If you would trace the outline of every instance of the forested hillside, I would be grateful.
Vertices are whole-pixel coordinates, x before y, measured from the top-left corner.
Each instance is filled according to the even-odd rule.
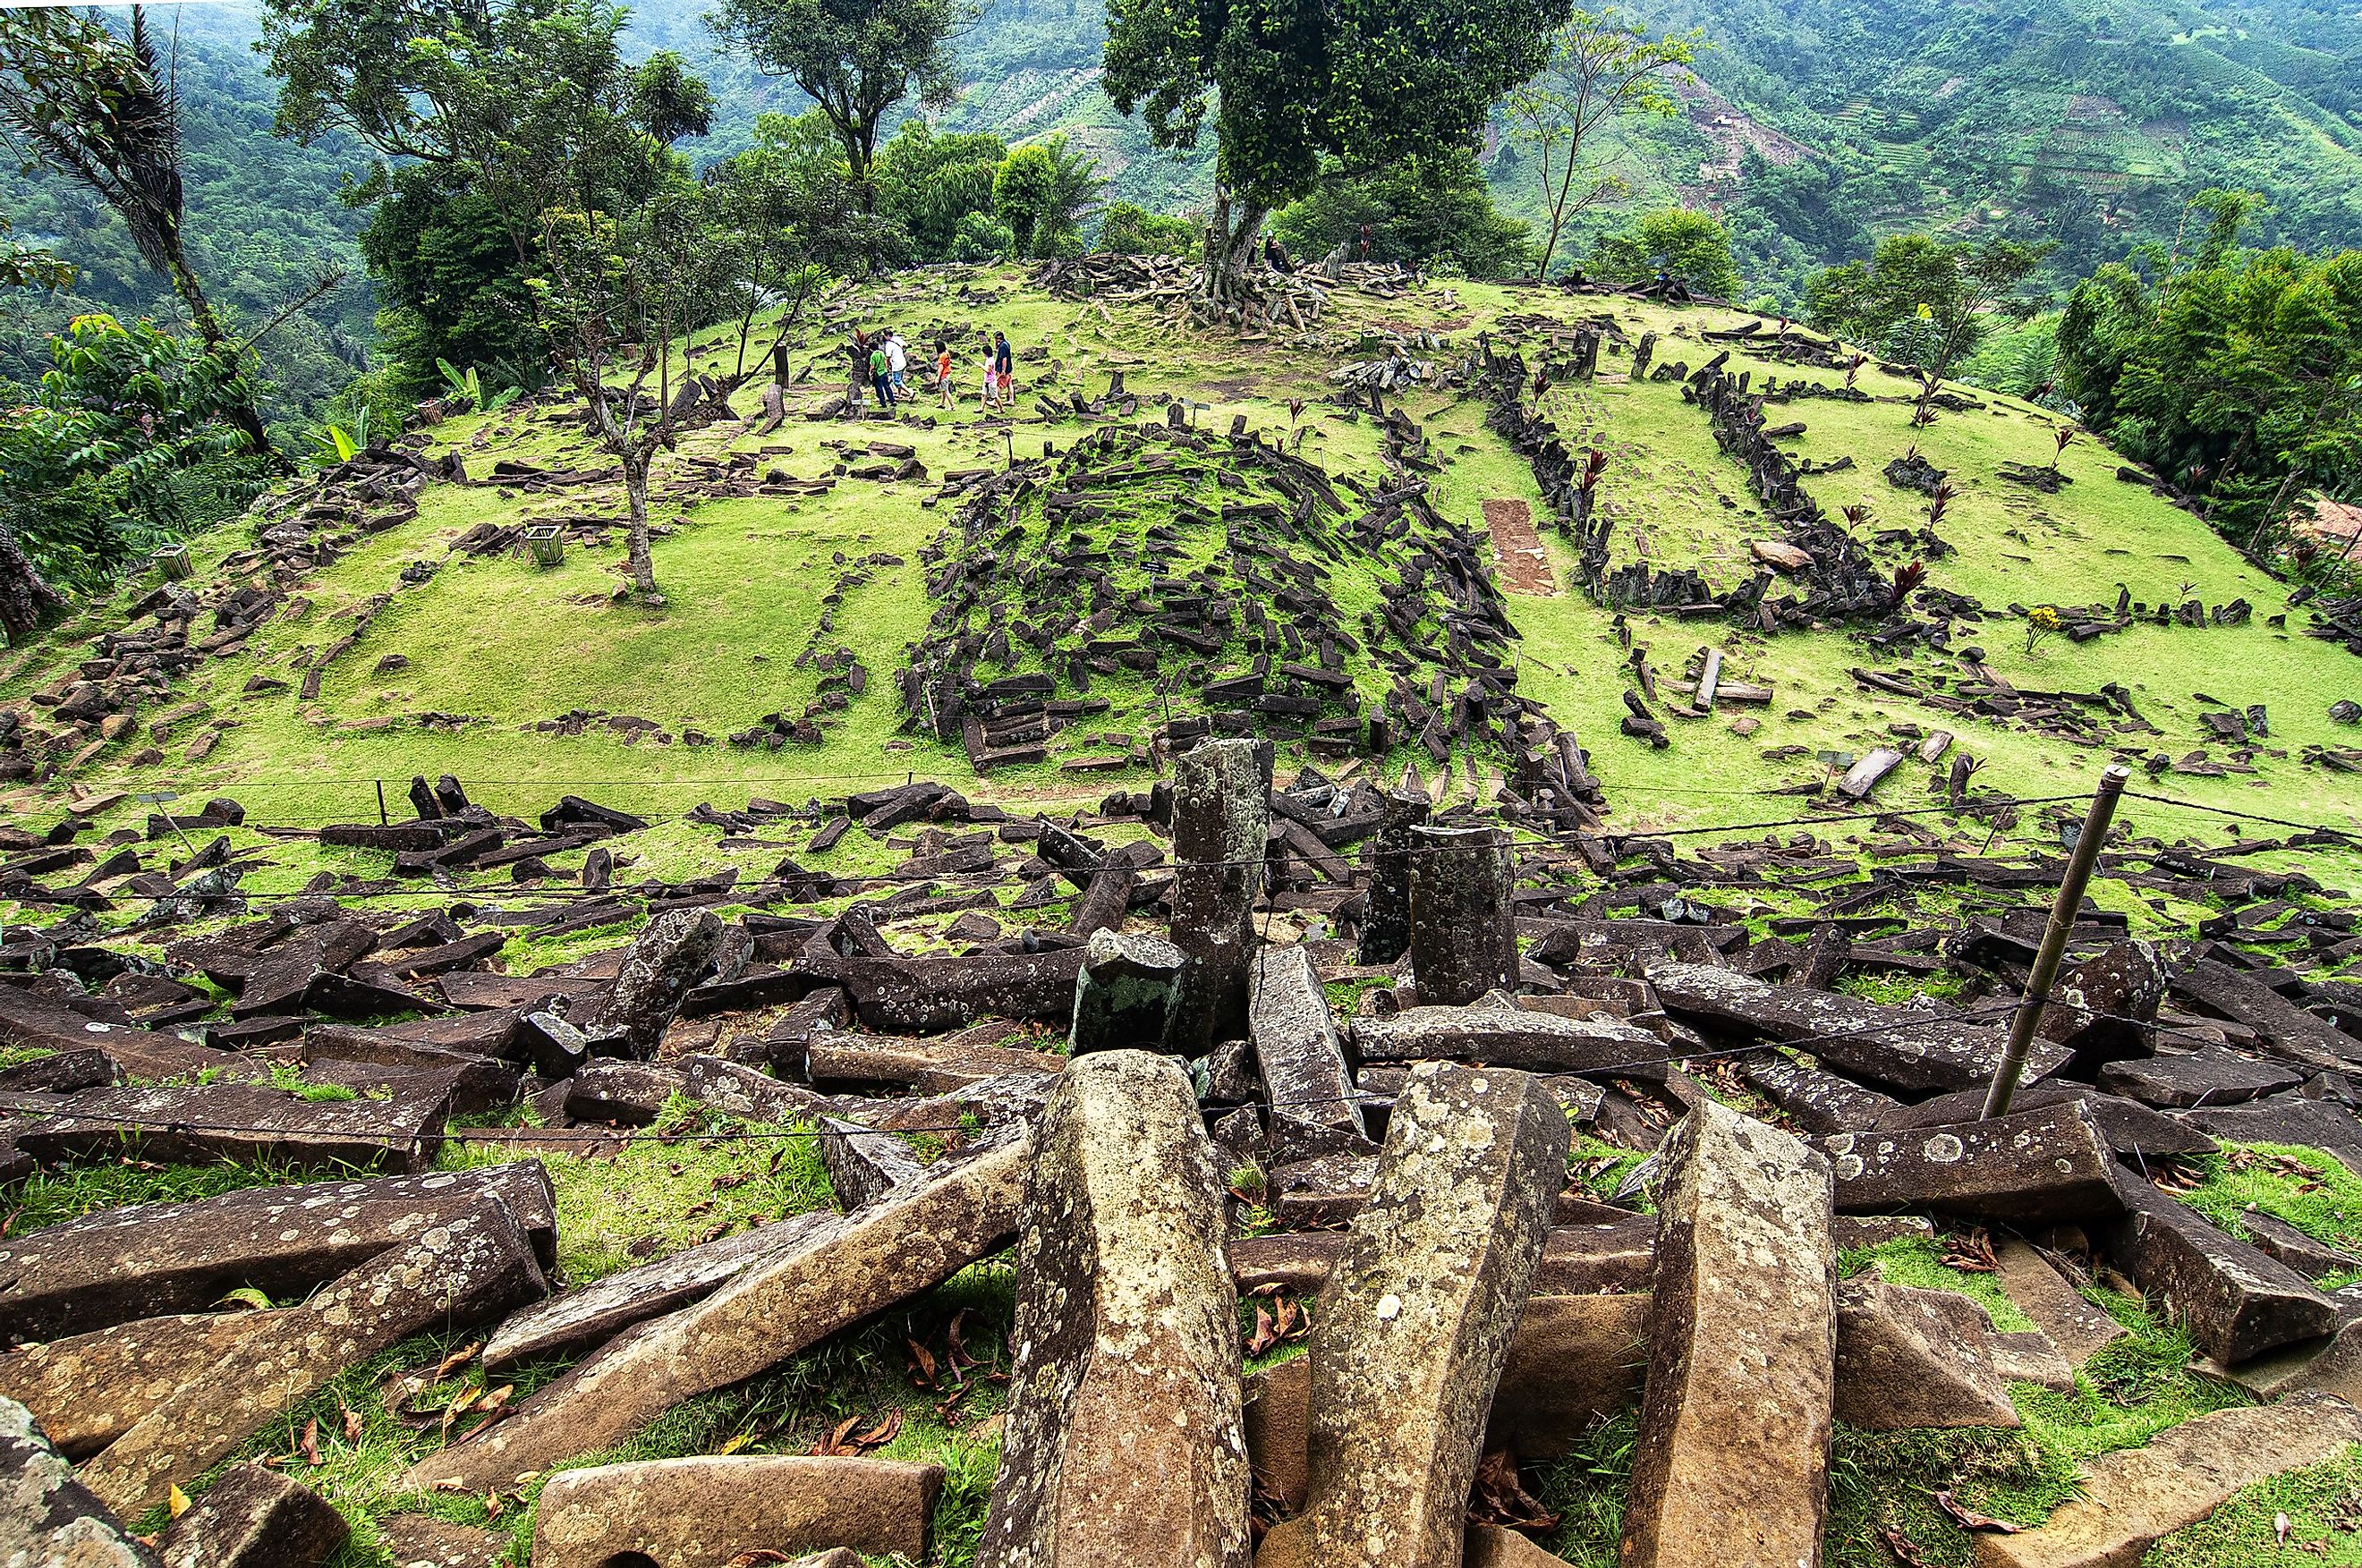
[[[1609,136],[1628,195],[1578,217],[1572,254],[1633,209],[1678,200],[1725,213],[1749,294],[1801,303],[1809,270],[1866,251],[1878,234],[1900,228],[2000,229],[2059,244],[2047,271],[2061,286],[2147,241],[2171,247],[2186,200],[2209,185],[2257,191],[2271,203],[2249,225],[2250,241],[2329,250],[2362,241],[2362,17],[2313,0],[2238,5],[1971,0],[1663,0],[1625,13],[1651,30],[1701,29],[1707,40],[1672,119],[1627,122]],[[359,362],[371,314],[351,241],[364,217],[337,201],[340,183],[367,173],[367,156],[348,140],[307,147],[269,136],[275,89],[248,47],[259,30],[253,8],[235,3],[158,9],[177,21],[194,246],[201,267],[242,315],[266,319],[330,259],[352,269],[347,285],[279,332],[273,371],[286,406],[315,411]],[[1093,0],[994,0],[955,43],[960,96],[936,117],[941,129],[993,132],[1013,142],[1065,131],[1110,182],[1107,195],[1173,214],[1208,198],[1208,156],[1158,152],[1097,86],[1105,23]],[[81,285],[53,308],[12,307],[0,375],[37,373],[42,332],[84,305],[157,310],[168,299],[103,206],[48,176],[0,173],[0,208],[27,236],[55,236],[84,272]],[[714,50],[699,0],[650,0],[632,7],[631,48],[679,49],[715,89],[712,132],[683,146],[701,160],[745,150],[758,113],[805,107],[802,93]],[[1505,213],[1538,216],[1530,159],[1496,134],[1482,166]]]

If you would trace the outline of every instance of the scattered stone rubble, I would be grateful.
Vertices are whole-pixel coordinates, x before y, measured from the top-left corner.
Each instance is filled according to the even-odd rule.
[[[1981,1563],[2114,1563],[2252,1480],[2322,1457],[2356,1435],[2360,1300],[2312,1281],[2356,1260],[2261,1216],[2235,1235],[2172,1198],[2184,1158],[2224,1137],[2310,1145],[2361,1163],[2362,1000],[2306,972],[2356,950],[2352,918],[2295,906],[2310,878],[2245,870],[2243,857],[2127,839],[2106,851],[2109,874],[2221,908],[2186,940],[2150,946],[2088,910],[2012,1113],[1976,1120],[2058,868],[1889,818],[1857,852],[1809,835],[1686,853],[1671,839],[1517,839],[1541,814],[1507,784],[1491,814],[1316,770],[1275,782],[1267,745],[1238,736],[1182,751],[1170,782],[1067,820],[1020,819],[925,781],[821,803],[692,813],[724,832],[798,836],[769,878],[617,886],[611,850],[641,819],[571,796],[530,823],[484,811],[454,779],[413,787],[413,819],[323,828],[322,839],[383,857],[385,875],[243,911],[158,869],[118,867],[0,947],[0,1043],[48,1052],[0,1072],[0,1170],[139,1157],[363,1163],[384,1173],[99,1212],[1,1241],[0,1523],[37,1541],[72,1531],[103,1563],[159,1561],[118,1527],[196,1481],[342,1369],[430,1325],[475,1332],[492,1369],[557,1354],[573,1368],[418,1461],[402,1486],[490,1492],[631,1439],[684,1400],[743,1382],[1012,1246],[1018,1301],[1010,1407],[979,1561],[999,1564],[1551,1562],[1499,1521],[1520,1465],[1564,1454],[1601,1415],[1639,1408],[1625,1560],[1794,1564],[1818,1551],[1833,1428],[2014,1427],[2013,1382],[2059,1386],[2114,1333],[2073,1288],[2110,1269],[2185,1326],[2214,1371],[2278,1402],[2206,1419],[2092,1466],[2089,1497],[2025,1535],[1980,1537]],[[643,1136],[679,1096],[724,1116],[812,1126],[843,1208],[713,1238],[582,1288],[552,1291],[557,1221],[547,1177],[530,1160],[435,1172],[451,1122],[532,1100],[551,1140]],[[565,1471],[539,1502],[535,1563],[704,1562],[844,1550],[922,1556],[943,1475],[932,1466],[827,1453],[712,1456]],[[299,1476],[233,1468],[154,1549],[174,1568],[280,1541],[268,1563],[314,1568],[342,1539]],[[1967,1298],[1836,1276],[1844,1250],[1939,1228],[1992,1266],[2041,1332],[2003,1335]],[[586,851],[581,887],[455,892],[443,911],[386,913],[365,895],[558,853]],[[579,929],[647,913],[638,936],[599,956],[529,975],[499,965],[507,933]],[[1861,862],[1872,872],[1758,938],[1715,900]],[[1241,1378],[1241,1301],[1309,1331],[1308,1354]],[[1613,1192],[1567,1183],[1575,1131],[1649,1157]],[[1912,915],[1919,891],[1969,887],[2022,912],[1946,925]],[[1881,1004],[1836,988],[1847,975],[1945,976],[1953,997]],[[829,869],[852,832],[909,851],[887,875]],[[163,944],[162,964],[119,950],[127,904]],[[396,1521],[387,1534],[444,1556],[453,1526]],[[960,921],[922,953],[903,921]],[[200,974],[234,997],[226,1018],[185,980]],[[226,1311],[241,1285],[292,1305]]]

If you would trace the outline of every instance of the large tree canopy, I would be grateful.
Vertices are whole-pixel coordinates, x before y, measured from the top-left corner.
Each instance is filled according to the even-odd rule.
[[[874,202],[870,178],[881,117],[914,90],[924,102],[943,102],[953,85],[949,38],[977,14],[967,0],[723,0],[708,20],[718,35],[747,54],[759,71],[789,80],[812,98],[841,140],[853,180],[866,205]]]
[[[1374,172],[1407,157],[1473,143],[1499,95],[1542,68],[1572,6],[1565,0],[1372,0],[1328,6],[1301,0],[1110,0],[1102,88],[1123,113],[1142,112],[1154,143],[1168,148],[1195,146],[1209,114],[1216,130],[1216,219],[1224,228],[1209,252],[1209,283],[1218,296],[1265,214],[1312,191],[1328,167],[1349,178]]]

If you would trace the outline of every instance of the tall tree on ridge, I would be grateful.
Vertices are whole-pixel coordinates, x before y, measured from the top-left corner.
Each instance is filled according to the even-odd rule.
[[[1540,192],[1546,214],[1544,241],[1534,276],[1545,278],[1566,223],[1573,214],[1620,189],[1624,182],[1587,151],[1597,131],[1622,115],[1670,116],[1676,107],[1661,82],[1688,67],[1704,38],[1699,30],[1653,40],[1608,8],[1596,13],[1575,10],[1556,39],[1548,64],[1532,80],[1512,88],[1503,100],[1512,141],[1538,155]]]
[[[1320,6],[1286,0],[1109,0],[1102,87],[1121,112],[1142,111],[1153,143],[1162,148],[1194,148],[1209,115],[1216,129],[1215,184],[1200,292],[1216,306],[1233,306],[1245,291],[1246,267],[1266,214],[1311,191],[1323,175],[1323,155],[1348,179],[1446,143],[1473,144],[1496,98],[1543,68],[1571,0],[1380,0],[1356,6]]]
[[[0,11],[0,120],[32,158],[91,192],[118,214],[143,261],[170,280],[202,340],[214,353],[241,358],[246,346],[232,343],[185,253],[178,103],[170,73],[160,67],[141,5],[131,6],[127,37],[117,38],[96,16],[61,7]],[[252,453],[277,458],[250,392],[224,411]]]
[[[970,0],[723,0],[720,10],[707,14],[708,26],[723,40],[745,52],[763,73],[789,79],[813,100],[838,135],[864,213],[875,212],[876,194],[871,176],[881,117],[915,90],[923,104],[947,103],[954,84],[949,39],[979,14]]]

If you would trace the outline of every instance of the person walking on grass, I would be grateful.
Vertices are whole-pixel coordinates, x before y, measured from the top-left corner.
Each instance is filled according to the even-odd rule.
[[[991,344],[987,343],[981,363],[981,409],[988,414],[999,407],[998,356]]]
[[[868,381],[871,347],[867,333],[855,327],[849,344],[850,371],[846,405],[847,412],[859,412],[865,404],[865,389]]]
[[[895,394],[897,403],[909,400],[907,378],[908,360],[907,348],[898,330],[889,327],[887,331],[884,346],[887,356],[890,385]]]
[[[875,341],[869,358],[870,378],[880,410],[890,417],[894,411],[896,405],[889,357],[883,341]]]
[[[1003,333],[996,331],[994,334],[994,369],[1000,405],[1006,409],[1013,406],[1013,355],[1010,343]]]
[[[955,409],[956,404],[953,355],[947,340],[939,339],[935,346],[934,367],[940,407],[946,410]]]

